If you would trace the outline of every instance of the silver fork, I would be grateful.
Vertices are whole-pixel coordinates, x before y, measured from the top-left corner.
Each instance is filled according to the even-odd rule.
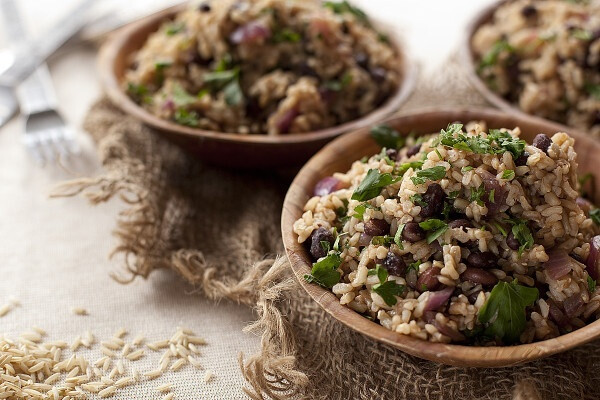
[[[74,138],[74,133],[57,111],[57,101],[54,91],[51,78],[46,65],[42,64],[32,75],[17,88],[17,93],[22,113],[25,117],[25,133],[23,137],[23,141],[35,159],[41,164],[68,159],[71,154],[76,154],[79,150]]]

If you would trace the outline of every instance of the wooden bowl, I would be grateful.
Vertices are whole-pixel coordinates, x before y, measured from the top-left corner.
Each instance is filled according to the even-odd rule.
[[[395,112],[411,93],[416,79],[416,69],[408,60],[397,38],[392,38],[402,58],[402,64],[397,66],[402,75],[401,85],[388,101],[371,113],[353,121],[334,127],[311,132],[276,136],[260,135],[243,135],[198,129],[177,124],[157,117],[136,104],[123,90],[122,83],[131,55],[142,47],[149,35],[157,30],[164,21],[171,19],[187,5],[181,4],[162,11],[128,25],[111,36],[101,47],[99,55],[99,67],[100,79],[104,89],[110,100],[124,111],[156,129],[166,138],[174,142],[208,162],[230,167],[253,167],[262,168],[300,165],[325,144],[339,135],[365,126],[369,126]]]
[[[364,128],[339,138],[322,149],[303,167],[294,180],[285,198],[282,215],[282,234],[287,255],[295,275],[303,288],[329,314],[349,327],[367,336],[424,359],[457,366],[498,367],[515,365],[562,352],[600,337],[600,321],[594,322],[571,333],[549,340],[514,346],[478,347],[427,342],[391,331],[342,305],[333,293],[317,285],[307,283],[302,276],[310,273],[312,262],[304,246],[298,242],[292,227],[294,222],[301,217],[305,203],[312,195],[314,186],[319,180],[336,172],[346,172],[354,161],[378,153],[381,149],[370,137],[368,128]],[[522,137],[530,143],[536,134],[542,132],[550,134],[564,130],[562,126],[539,118],[518,116],[488,109],[446,109],[442,110],[428,110],[402,115],[386,122],[402,133],[426,134],[436,132],[455,121],[485,120],[489,128],[514,127],[519,126],[522,130]],[[566,131],[576,138],[575,146],[578,156],[580,173],[600,170],[600,144],[583,134]]]

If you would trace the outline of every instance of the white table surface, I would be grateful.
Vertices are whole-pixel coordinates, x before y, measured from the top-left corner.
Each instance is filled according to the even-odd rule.
[[[169,381],[175,384],[176,399],[230,399],[243,398],[241,387],[244,383],[236,360],[240,351],[249,354],[259,351],[259,338],[240,331],[254,316],[249,309],[224,302],[216,305],[195,294],[172,273],[164,271],[153,273],[147,281],[139,279],[125,287],[109,278],[108,272],[120,269],[120,260],[109,260],[108,255],[117,242],[111,235],[116,215],[122,206],[117,200],[93,208],[83,199],[48,199],[49,190],[59,181],[74,176],[53,168],[39,168],[30,159],[20,141],[24,122],[18,117],[0,130],[0,306],[14,297],[22,304],[0,320],[0,333],[12,338],[35,324],[47,330],[50,338],[71,341],[89,328],[98,338],[107,338],[122,326],[134,334],[143,333],[153,340],[168,338],[179,325],[189,327],[209,342],[200,359],[205,367],[214,371],[216,378],[206,385],[203,373],[188,366],[149,384],[135,386],[114,398],[159,399],[159,395],[152,389],[160,383]],[[455,47],[470,17],[491,1],[455,0],[361,0],[356,2],[373,15],[398,27],[404,35],[411,54],[421,62],[421,73],[428,74],[437,69]],[[95,48],[79,45],[62,51],[49,63],[63,114],[72,125],[79,128],[89,106],[101,93],[95,70]],[[74,1],[24,0],[18,1],[33,33],[40,34]],[[78,175],[94,175],[100,172],[92,141],[80,130],[77,137],[83,148],[86,164],[78,171]],[[135,364],[141,372],[151,370],[158,357],[153,354]],[[83,307],[89,310],[90,316],[74,316],[71,307]],[[143,2],[150,10],[164,2]],[[88,356],[94,361],[99,354],[97,349]]]

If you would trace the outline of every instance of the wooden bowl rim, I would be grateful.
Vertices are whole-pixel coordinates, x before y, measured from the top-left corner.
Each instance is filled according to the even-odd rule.
[[[153,25],[172,17],[175,13],[185,8],[186,2],[168,8],[124,26],[114,33],[104,42],[99,51],[98,64],[100,82],[109,98],[126,113],[132,115],[143,122],[161,131],[190,137],[206,139],[223,142],[250,143],[266,145],[289,145],[321,141],[330,139],[350,131],[371,125],[397,111],[413,92],[418,74],[417,65],[411,61],[407,52],[407,46],[396,31],[390,31],[393,45],[401,56],[402,63],[401,67],[402,77],[400,85],[394,94],[383,105],[358,119],[353,120],[337,126],[310,132],[272,136],[264,134],[255,134],[243,135],[188,127],[165,120],[155,116],[131,100],[122,89],[119,80],[114,71],[114,65],[130,37],[137,31]]]
[[[297,236],[293,231],[292,226],[295,220],[300,217],[302,210],[295,208],[298,198],[307,195],[300,183],[310,171],[326,169],[330,158],[329,154],[333,148],[343,148],[368,135],[368,128],[363,128],[340,137],[330,143],[310,159],[300,171],[291,185],[285,198],[282,213],[281,224],[282,234],[285,250],[295,276],[304,290],[330,315],[347,326],[364,335],[397,348],[412,355],[432,361],[451,365],[467,367],[503,367],[517,365],[568,350],[592,341],[600,336],[600,320],[591,323],[575,331],[555,338],[537,342],[512,346],[491,346],[487,347],[437,343],[432,343],[393,332],[340,304],[338,298],[331,292],[317,285],[308,283],[303,279],[304,275],[310,273],[311,265],[306,251],[302,245],[297,242]],[[437,108],[430,107],[399,114],[383,123],[402,126],[404,121],[414,118],[437,119],[446,121],[487,119],[492,118],[511,118],[518,122],[517,126],[524,123],[536,124],[548,131],[564,131],[564,126],[538,117],[515,115],[488,108]],[[567,130],[575,139],[590,143],[590,152],[600,151],[600,145],[586,135],[571,129]],[[348,159],[348,169],[353,161]]]

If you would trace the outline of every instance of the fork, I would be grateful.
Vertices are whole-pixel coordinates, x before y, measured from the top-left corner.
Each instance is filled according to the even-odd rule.
[[[49,162],[59,161],[68,159],[70,155],[78,153],[78,147],[74,137],[74,132],[57,111],[57,102],[47,65],[42,64],[32,75],[17,88],[17,94],[23,115],[25,119],[25,132],[23,138],[24,143],[38,163],[43,165]]]

